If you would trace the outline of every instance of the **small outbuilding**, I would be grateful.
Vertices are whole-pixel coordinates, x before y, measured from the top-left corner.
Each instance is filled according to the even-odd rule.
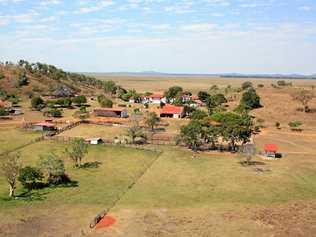
[[[266,156],[269,157],[276,158],[277,156],[278,149],[278,145],[276,144],[266,144],[264,147],[264,151]]]
[[[33,130],[36,131],[40,131],[44,132],[49,131],[55,131],[57,129],[54,123],[48,122],[39,122],[41,123],[37,123],[33,125]]]
[[[184,111],[184,107],[180,106],[170,105],[171,104],[167,104],[161,109],[160,113],[160,117],[178,118],[183,118],[185,114]]]
[[[94,112],[95,115],[101,117],[110,117],[123,118],[127,118],[128,116],[128,114],[127,109],[123,108],[98,108],[100,109],[95,109]]]
[[[103,143],[105,142],[101,139],[103,138],[88,138],[90,139],[86,139],[86,143],[87,142],[92,145],[104,144]]]

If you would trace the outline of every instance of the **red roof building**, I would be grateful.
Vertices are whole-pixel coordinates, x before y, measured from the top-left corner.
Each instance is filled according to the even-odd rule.
[[[161,110],[160,113],[160,117],[165,117],[180,118],[184,117],[184,107],[171,105],[170,104],[166,104]]]
[[[264,151],[267,153],[276,153],[278,150],[278,146],[275,144],[266,144],[264,147]]]

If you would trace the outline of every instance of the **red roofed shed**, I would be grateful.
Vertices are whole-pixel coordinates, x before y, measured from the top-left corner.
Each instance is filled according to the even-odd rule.
[[[264,149],[266,156],[271,157],[275,157],[278,150],[278,146],[275,144],[266,144],[264,147]]]
[[[180,106],[176,106],[168,104],[161,109],[160,113],[160,117],[167,117],[180,118],[184,117],[184,107]]]

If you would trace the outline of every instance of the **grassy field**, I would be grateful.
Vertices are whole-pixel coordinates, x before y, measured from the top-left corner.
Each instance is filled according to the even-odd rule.
[[[27,131],[17,128],[13,126],[8,126],[2,127],[1,125],[0,130],[0,153],[6,152],[11,150],[22,145],[27,144],[31,140],[37,137],[41,136],[41,133],[29,131]]]
[[[315,207],[316,189],[316,162],[310,154],[300,155],[290,155],[279,161],[263,161],[258,158],[258,165],[264,168],[265,172],[261,173],[256,172],[254,167],[244,167],[239,164],[241,158],[237,155],[225,154],[212,154],[202,153],[193,158],[192,153],[180,148],[163,147],[163,152],[155,163],[133,188],[122,199],[114,208],[110,214],[117,218],[117,223],[113,228],[91,232],[87,227],[92,218],[100,211],[110,206],[117,196],[121,194],[147,165],[157,158],[158,154],[154,152],[108,146],[91,146],[86,161],[98,161],[102,163],[99,168],[78,170],[74,169],[66,157],[67,172],[73,180],[78,182],[78,187],[58,188],[49,188],[34,192],[33,196],[35,200],[31,201],[26,198],[10,201],[6,199],[7,189],[4,180],[0,178],[0,205],[1,215],[0,230],[6,230],[7,236],[20,236],[22,229],[25,236],[31,236],[37,231],[43,235],[53,231],[59,237],[63,233],[69,233],[76,237],[82,231],[93,236],[119,236],[123,233],[127,236],[155,236],[159,232],[164,233],[165,229],[160,223],[172,223],[169,232],[160,236],[195,236],[196,232],[206,235],[211,230],[209,225],[224,224],[225,228],[213,229],[219,237],[225,235],[226,231],[237,234],[242,226],[248,237],[259,233],[268,227],[255,224],[253,218],[263,210],[275,207],[286,208],[293,203],[310,203],[311,207]],[[65,145],[49,142],[43,142],[24,148],[21,154],[24,164],[36,164],[39,155],[52,151],[62,155]],[[298,224],[303,225],[306,233],[311,228],[304,225],[310,223],[299,216]],[[316,214],[311,208],[309,212],[300,213],[310,217]],[[225,215],[233,216],[232,222],[228,223]],[[244,223],[252,223],[251,227],[244,227]],[[17,228],[7,229],[14,224]],[[202,220],[206,225],[200,226]],[[19,186],[18,193],[23,191]],[[183,220],[187,227],[182,225]],[[188,226],[193,227],[189,231]]]

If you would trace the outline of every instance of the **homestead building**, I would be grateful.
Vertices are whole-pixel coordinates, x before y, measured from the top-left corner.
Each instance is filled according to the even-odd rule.
[[[95,109],[94,112],[95,116],[102,117],[110,117],[123,118],[127,118],[128,116],[128,114],[127,109],[123,108],[97,108],[99,109]]]

